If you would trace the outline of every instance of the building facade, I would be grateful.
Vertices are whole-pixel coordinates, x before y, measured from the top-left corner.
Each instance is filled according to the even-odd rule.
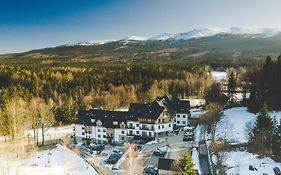
[[[155,101],[151,103],[131,103],[128,111],[111,111],[98,109],[84,110],[80,110],[77,115],[77,119],[75,123],[75,141],[80,142],[107,143],[116,145],[139,138],[151,140],[159,137],[168,136],[172,132],[175,127],[188,126],[190,116],[189,107],[186,103],[178,99],[171,99],[166,95],[162,97],[157,97]]]

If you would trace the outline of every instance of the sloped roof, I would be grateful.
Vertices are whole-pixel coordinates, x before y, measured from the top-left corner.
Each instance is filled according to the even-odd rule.
[[[158,169],[161,170],[173,171],[177,171],[176,163],[177,162],[173,159],[159,158],[158,163]]]
[[[154,103],[143,104],[145,103],[131,103],[129,109],[129,115],[134,118],[142,118],[153,119],[157,119],[163,111],[164,111],[165,107],[161,106],[157,103],[153,102]]]
[[[174,98],[170,99],[166,94],[164,96],[160,97],[156,97],[155,101],[153,101],[158,103],[158,104],[167,108],[173,112],[180,113],[189,113],[190,105],[189,101],[183,100],[177,99],[179,98]]]
[[[121,126],[119,126],[122,122],[126,123],[128,117],[128,112],[118,111],[111,111],[99,109],[91,109],[89,110],[80,110],[77,115],[77,120],[74,122],[77,124],[83,124],[91,126],[95,126],[96,124],[96,123],[91,121],[91,119],[95,119],[95,121],[101,120],[100,121],[102,122],[102,126],[104,126],[108,128],[117,128]],[[116,121],[118,122],[118,125],[114,125],[113,122]]]

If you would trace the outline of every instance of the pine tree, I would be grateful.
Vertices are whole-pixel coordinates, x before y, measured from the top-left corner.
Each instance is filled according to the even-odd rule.
[[[228,83],[228,87],[227,92],[228,90],[228,95],[231,96],[234,94],[235,94],[236,83],[236,79],[233,70],[230,75]]]
[[[178,175],[195,175],[196,173],[194,169],[193,170],[194,163],[192,162],[192,158],[189,153],[187,149],[180,158],[177,164],[178,170]]]
[[[279,132],[280,126],[279,124],[279,127],[276,119],[276,116],[274,116],[273,122],[272,137],[271,147],[272,153],[274,156],[278,157],[280,153],[280,140],[281,142],[280,138],[281,136]]]
[[[252,143],[257,146],[257,151],[262,152],[260,153],[265,153],[266,151],[270,151],[271,145],[271,139],[272,134],[273,124],[271,117],[268,114],[268,109],[266,104],[264,104],[262,108],[260,113],[257,118],[254,126],[252,130],[253,136],[251,139]]]

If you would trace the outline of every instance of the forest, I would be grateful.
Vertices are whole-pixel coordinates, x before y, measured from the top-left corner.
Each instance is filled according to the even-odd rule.
[[[253,68],[248,70],[246,77],[246,81],[248,81],[249,86],[248,86],[250,94],[250,97],[247,104],[250,111],[257,112],[261,109],[264,103],[266,103],[270,111],[271,110],[280,110],[281,108],[281,100],[280,102],[281,96],[281,76],[280,78],[281,72],[281,56],[280,56],[275,59],[273,59],[269,56],[265,59],[263,64],[259,64],[254,67]]]
[[[192,64],[180,62],[169,64],[148,64],[144,63],[138,64],[127,64],[103,65],[92,67],[55,67],[33,66],[22,66],[0,65],[0,127],[1,135],[7,136],[7,139],[15,139],[15,133],[22,133],[18,130],[34,129],[34,137],[39,129],[43,131],[48,127],[60,124],[65,124],[72,123],[75,119],[75,115],[79,109],[99,108],[114,109],[126,107],[132,102],[149,102],[159,95],[167,94],[183,98],[192,96],[203,97],[206,91],[211,85],[213,81],[210,74],[211,68],[203,64]]]

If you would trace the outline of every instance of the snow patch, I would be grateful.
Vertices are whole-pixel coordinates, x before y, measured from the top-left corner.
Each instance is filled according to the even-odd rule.
[[[244,175],[260,175],[264,174],[273,175],[275,174],[273,170],[273,168],[277,167],[281,170],[281,163],[278,163],[268,157],[260,158],[258,158],[258,156],[253,154],[246,151],[233,151],[229,152],[226,152],[222,153],[223,157],[224,163],[227,167],[228,170],[226,172],[227,175],[237,175],[235,174]],[[253,171],[249,170],[249,166],[251,166],[257,170]]]

